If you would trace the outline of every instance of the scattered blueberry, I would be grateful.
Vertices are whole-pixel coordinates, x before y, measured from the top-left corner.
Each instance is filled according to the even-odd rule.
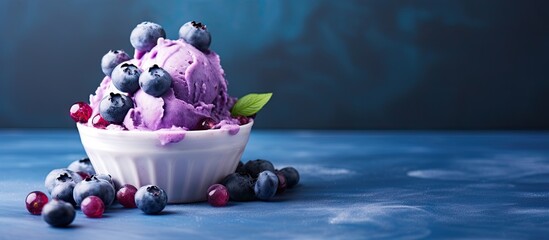
[[[182,25],[179,31],[179,38],[194,46],[194,47],[203,52],[208,52],[209,47],[211,43],[211,35],[207,29],[206,25],[199,22],[192,21],[186,23]]]
[[[171,86],[172,82],[172,78],[169,73],[157,65],[155,64],[146,71],[141,74],[139,78],[139,85],[144,92],[150,95],[155,97],[159,97],[163,95]]]
[[[149,51],[156,45],[159,38],[166,38],[166,34],[164,29],[159,25],[155,23],[149,22],[142,22],[135,27],[132,31],[130,37],[130,41],[132,45],[136,50],[141,51]]]
[[[107,121],[111,123],[118,124],[122,123],[127,113],[130,109],[134,107],[133,100],[129,97],[125,95],[117,93],[111,93],[104,98],[103,98],[100,104],[99,109],[100,115]]]
[[[126,208],[135,208],[137,207],[135,201],[135,195],[137,191],[137,188],[132,185],[128,184],[125,184],[117,191],[116,196],[117,199],[120,204]]]
[[[270,171],[274,172],[275,170],[273,164],[269,161],[261,159],[256,159],[258,160],[251,160],[247,162],[244,166],[245,171],[254,179],[258,177],[259,173],[267,170]]]
[[[113,180],[111,175],[110,174],[106,174],[101,173],[93,175],[100,180],[104,180],[108,182],[112,185],[115,190],[116,190],[116,186]]]
[[[138,67],[131,63],[125,62],[116,66],[112,72],[111,77],[112,82],[115,87],[122,92],[133,94],[135,92],[139,89],[139,78],[142,71]]]
[[[98,197],[102,200],[106,207],[110,206],[114,200],[115,196],[115,191],[111,184],[105,180],[99,179],[94,176],[93,177],[87,178],[76,185],[73,191],[73,197],[77,204],[77,205],[81,205],[83,199],[89,196],[93,195]]]
[[[84,199],[81,204],[81,209],[84,214],[88,217],[93,218],[98,218],[102,217],[103,214],[105,209],[105,206],[101,198],[92,195],[85,198]]]
[[[52,199],[56,199],[65,201],[66,202],[70,203],[74,206],[76,206],[76,203],[73,197],[73,190],[76,184],[76,183],[72,181],[68,181],[59,184],[54,187],[51,193],[51,195]]]
[[[84,172],[88,174],[89,175],[93,175],[96,173],[95,172],[94,168],[89,158],[86,157],[79,160],[73,161],[68,167],[68,169],[74,172]]]
[[[267,170],[260,173],[254,186],[254,191],[257,198],[261,200],[269,200],[274,197],[278,188],[278,178],[275,173],[272,172]]]
[[[217,122],[213,119],[208,117],[206,118],[205,118],[199,122],[197,128],[196,126],[196,130],[205,130],[214,129]]]
[[[103,56],[101,62],[101,66],[103,73],[107,76],[111,76],[111,72],[112,73],[114,68],[121,63],[127,61],[131,59],[129,55],[122,50],[111,50]]]
[[[207,199],[210,205],[217,207],[219,207],[226,206],[229,200],[229,193],[226,187],[220,184],[215,184],[211,186],[210,186],[207,191],[208,194]]]
[[[61,200],[53,199],[43,207],[42,212],[43,219],[49,224],[54,227],[65,227],[71,224],[75,218],[76,214],[73,206],[69,203],[68,203]]]
[[[89,104],[82,102],[76,102],[71,106],[69,114],[72,119],[76,122],[81,123],[86,123],[89,119],[90,118],[93,111]]]
[[[45,182],[45,186],[49,194],[50,193],[51,193],[53,189],[57,184],[68,181],[73,181],[77,183],[83,180],[82,179],[79,174],[65,168],[61,168],[63,169],[55,169],[50,172],[46,177]]]
[[[255,200],[254,186],[253,179],[246,175],[246,176],[236,173],[232,173],[223,179],[221,183],[223,185],[227,188],[231,200],[238,201],[250,201]]]
[[[277,171],[281,173],[284,175],[284,176],[286,180],[287,188],[291,188],[298,184],[300,177],[298,172],[295,168],[291,167],[286,167]]]
[[[147,214],[158,214],[164,209],[167,204],[167,194],[162,189],[157,186],[153,185],[147,185],[142,187],[136,192],[135,197],[135,203],[137,207]]]
[[[33,191],[28,194],[25,200],[27,210],[32,214],[35,215],[40,215],[44,206],[44,205],[48,203],[48,198],[46,194],[40,191]]]
[[[244,168],[244,165],[242,161],[239,161],[239,162],[235,171],[236,173],[245,174],[246,174],[246,172]]]

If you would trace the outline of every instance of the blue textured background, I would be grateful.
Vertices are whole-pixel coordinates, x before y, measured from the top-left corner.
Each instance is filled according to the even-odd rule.
[[[0,4],[0,127],[74,127],[66,113],[73,102],[85,100],[95,89],[102,77],[99,62],[102,55],[110,49],[124,49],[130,52],[129,34],[134,26],[144,20],[154,21],[164,26],[170,38],[176,38],[179,26],[190,20],[198,20],[207,24],[213,36],[212,48],[220,55],[230,84],[230,93],[236,97],[251,92],[274,92],[274,97],[258,117],[257,128],[413,129],[549,129],[549,82],[547,76],[549,45],[548,15],[549,1],[505,1],[501,0],[469,1],[314,1],[163,1],[161,5],[155,1],[20,1],[3,0]]]

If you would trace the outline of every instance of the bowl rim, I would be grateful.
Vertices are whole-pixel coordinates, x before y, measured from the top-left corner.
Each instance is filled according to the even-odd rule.
[[[205,133],[211,134],[222,133],[226,132],[230,130],[229,128],[225,128],[202,130],[195,130],[173,129],[166,128],[155,130],[113,130],[96,128],[92,126],[85,124],[77,122],[76,125],[79,132],[84,131],[89,133],[100,134],[123,135],[156,136],[163,133],[174,134],[184,134],[187,136],[198,135],[207,134]],[[243,125],[238,125],[239,130],[251,128],[254,124],[254,120],[250,118],[250,121]]]

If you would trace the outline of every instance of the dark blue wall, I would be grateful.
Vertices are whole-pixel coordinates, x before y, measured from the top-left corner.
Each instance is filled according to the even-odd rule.
[[[274,92],[273,99],[258,117],[257,128],[413,129],[549,129],[549,11],[549,1],[460,0],[390,1],[322,1],[318,0],[226,1],[42,1],[0,0],[0,127],[74,127],[67,115],[68,108],[75,101],[87,100],[102,78],[99,62],[103,54],[110,49],[124,49],[130,52],[129,34],[134,26],[144,20],[154,21],[164,26],[170,38],[176,38],[179,26],[190,20],[198,20],[207,24],[213,36],[212,48],[221,56],[232,96],[241,96],[249,92]]]

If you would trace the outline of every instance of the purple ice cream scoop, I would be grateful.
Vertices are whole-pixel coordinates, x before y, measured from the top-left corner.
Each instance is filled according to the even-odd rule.
[[[150,96],[140,88],[131,96],[135,104],[134,108],[129,110],[123,122],[124,127],[129,130],[185,129],[190,130],[196,129],[200,122],[207,118],[212,118],[218,123],[218,127],[237,126],[239,121],[230,116],[230,110],[236,101],[236,98],[230,97],[227,92],[227,82],[224,76],[224,72],[220,64],[220,58],[215,52],[211,51],[204,53],[182,40],[170,40],[161,38],[157,40],[157,45],[138,59],[133,59],[129,61],[144,71],[156,64],[169,73],[172,78],[172,86],[164,94],[159,97]],[[101,100],[111,92],[120,93],[112,83],[111,79],[107,75],[97,89],[95,95],[90,95],[90,105],[93,109],[93,116],[99,112],[98,108]]]

